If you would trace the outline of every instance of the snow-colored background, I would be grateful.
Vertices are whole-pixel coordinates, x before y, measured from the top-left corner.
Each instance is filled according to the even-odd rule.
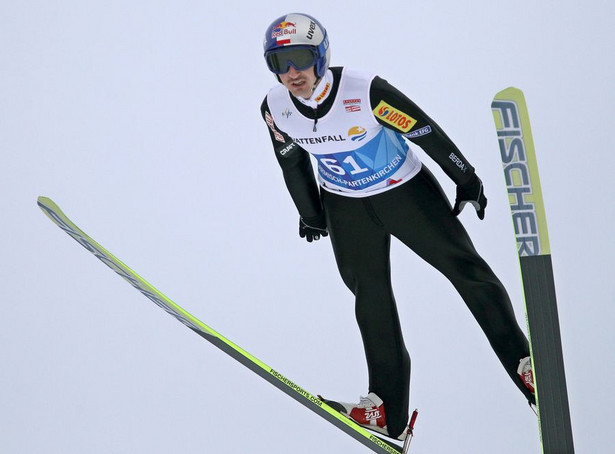
[[[275,80],[264,65],[261,46],[264,29],[274,18],[297,10],[317,16],[330,33],[333,63],[375,71],[407,94],[441,125],[477,169],[490,202],[484,222],[468,209],[461,216],[477,247],[510,291],[520,323],[525,323],[515,247],[490,103],[495,92],[512,85],[524,90],[530,111],[549,225],[575,442],[578,453],[608,453],[613,406],[615,286],[610,263],[615,255],[612,120],[615,103],[615,8],[610,1],[408,1],[216,2],[192,1],[4,1],[0,7],[0,198],[1,211],[0,453],[360,453],[368,450],[201,339],[148,301],[51,223],[36,206],[37,195],[50,196],[83,229],[188,311],[309,391],[352,402],[367,391],[366,367],[350,294],[339,279],[328,239],[309,245],[297,237],[297,214],[285,189],[258,107]],[[481,332],[451,285],[397,242],[392,251],[394,284],[406,340],[413,360],[411,405],[420,409],[412,453],[539,453],[536,419],[499,364]],[[423,153],[419,152],[453,198],[454,186]]]

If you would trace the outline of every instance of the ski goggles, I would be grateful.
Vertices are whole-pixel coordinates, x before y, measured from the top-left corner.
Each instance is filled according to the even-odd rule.
[[[319,57],[315,48],[311,46],[292,46],[268,52],[265,57],[269,70],[275,74],[283,74],[289,71],[291,66],[297,70],[302,71],[316,65]]]

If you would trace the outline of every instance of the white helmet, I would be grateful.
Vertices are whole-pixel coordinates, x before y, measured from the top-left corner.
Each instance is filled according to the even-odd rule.
[[[285,73],[289,70],[291,65],[299,71],[314,66],[316,76],[320,78],[324,76],[329,66],[330,60],[330,51],[327,33],[324,27],[314,18],[306,14],[298,13],[293,13],[281,17],[272,22],[266,31],[264,42],[264,54],[269,70],[277,75]]]

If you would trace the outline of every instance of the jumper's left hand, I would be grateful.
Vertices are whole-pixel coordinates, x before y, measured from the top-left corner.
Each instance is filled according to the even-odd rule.
[[[485,211],[487,204],[487,199],[484,194],[482,181],[480,179],[477,175],[474,175],[469,182],[463,185],[457,186],[455,205],[453,209],[453,215],[458,216],[468,202],[476,209],[479,219],[484,219]]]

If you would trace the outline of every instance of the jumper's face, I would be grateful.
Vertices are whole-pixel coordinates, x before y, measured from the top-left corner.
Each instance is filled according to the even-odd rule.
[[[280,80],[285,87],[290,91],[293,96],[297,97],[301,97],[305,99],[309,99],[313,92],[317,79],[313,66],[300,71],[296,69],[291,65],[289,68],[288,72],[279,75]]]

